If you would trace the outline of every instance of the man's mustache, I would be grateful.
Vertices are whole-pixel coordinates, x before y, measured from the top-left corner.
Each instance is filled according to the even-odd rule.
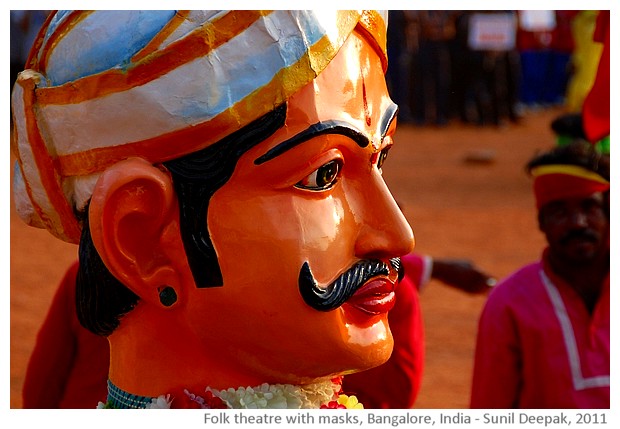
[[[398,277],[400,281],[404,274],[400,258],[391,258],[388,263],[378,260],[363,260],[356,263],[348,270],[341,275],[333,282],[325,288],[320,287],[314,278],[308,262],[304,262],[299,274],[299,290],[305,302],[313,308],[320,311],[330,311],[339,307],[345,302],[365,283],[372,278],[381,275],[387,276],[390,272],[390,267],[398,272]]]
[[[590,229],[575,229],[569,231],[564,235],[560,238],[559,242],[565,246],[569,241],[574,240],[578,240],[589,241],[595,243],[600,240],[600,236],[594,231]]]

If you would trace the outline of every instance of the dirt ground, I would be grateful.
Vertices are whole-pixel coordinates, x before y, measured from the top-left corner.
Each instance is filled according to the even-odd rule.
[[[500,278],[539,256],[545,240],[536,225],[533,199],[523,165],[537,150],[549,148],[555,142],[549,124],[562,111],[551,109],[527,114],[520,124],[511,124],[501,127],[479,127],[455,123],[442,128],[402,125],[397,132],[395,145],[384,167],[385,178],[413,227],[417,242],[416,251],[439,257],[469,258],[487,272]],[[10,235],[10,408],[20,408],[24,374],[38,329],[45,315],[55,289],[65,270],[76,257],[77,247],[58,241],[47,232],[26,226],[15,214],[11,202]],[[426,328],[426,368],[416,408],[467,408],[469,393],[477,319],[486,296],[470,296],[432,281],[420,294]]]

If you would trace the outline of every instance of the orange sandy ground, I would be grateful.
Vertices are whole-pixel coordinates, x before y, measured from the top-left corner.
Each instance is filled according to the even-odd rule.
[[[524,163],[538,150],[551,147],[556,141],[549,124],[561,112],[558,108],[528,114],[520,124],[486,128],[457,124],[442,128],[401,126],[397,132],[395,145],[384,167],[384,176],[412,225],[416,236],[418,251],[440,257],[469,258],[485,271],[500,277],[537,258],[544,244],[544,238],[537,228],[530,183],[523,170]],[[25,371],[38,328],[44,317],[55,289],[65,270],[76,257],[76,247],[62,242],[44,231],[28,227],[19,220],[11,203],[10,270],[11,281],[10,348],[10,408],[21,408],[21,391]],[[485,300],[485,296],[470,296],[432,281],[422,292],[421,298],[426,330],[426,368],[416,408],[468,408],[468,403],[477,318]],[[470,154],[493,154],[492,162],[466,162]]]

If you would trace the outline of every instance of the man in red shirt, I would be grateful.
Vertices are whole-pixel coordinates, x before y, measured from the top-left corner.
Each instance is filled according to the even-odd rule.
[[[499,283],[488,298],[479,323],[471,402],[471,408],[608,408],[610,404],[610,288],[609,275],[610,258],[609,235],[609,165],[607,156],[598,154],[590,144],[583,142],[556,148],[529,161],[528,168],[533,177],[540,230],[544,233],[548,243],[540,261],[527,265]]]

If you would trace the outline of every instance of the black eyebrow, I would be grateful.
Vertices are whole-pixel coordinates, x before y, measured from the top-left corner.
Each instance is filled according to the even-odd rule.
[[[298,145],[318,136],[326,134],[338,134],[350,138],[362,148],[367,147],[371,140],[362,132],[347,122],[338,120],[329,120],[316,123],[307,128],[289,139],[282,142],[265,153],[254,161],[254,165],[259,165],[268,161],[276,157]],[[392,103],[385,112],[381,120],[381,138],[385,137],[390,126],[398,112],[398,106]]]
[[[257,166],[272,159],[300,144],[318,136],[326,134],[339,134],[350,138],[354,141],[361,147],[366,147],[370,142],[369,138],[356,128],[346,122],[337,120],[328,120],[330,121],[319,122],[312,125],[289,139],[284,141],[268,151],[254,161]]]

